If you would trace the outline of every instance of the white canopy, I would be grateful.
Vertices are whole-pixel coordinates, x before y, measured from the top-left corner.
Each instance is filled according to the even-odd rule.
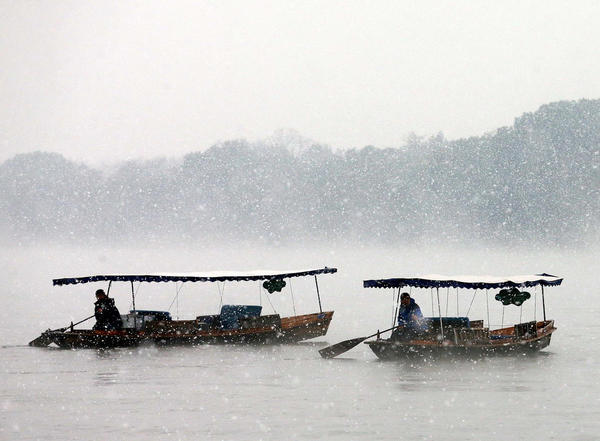
[[[53,285],[65,285],[103,281],[175,282],[208,282],[241,281],[282,279],[286,278],[307,276],[337,272],[336,268],[325,267],[320,269],[285,271],[277,270],[227,271],[178,273],[121,274],[111,274],[55,279],[53,281]]]
[[[395,288],[407,286],[408,287],[424,288],[439,287],[451,287],[471,289],[489,289],[509,287],[529,287],[538,285],[545,286],[553,286],[560,285],[563,279],[546,273],[533,275],[497,276],[476,276],[470,275],[448,276],[434,274],[404,278],[393,278],[387,279],[365,280],[363,284],[365,288]]]

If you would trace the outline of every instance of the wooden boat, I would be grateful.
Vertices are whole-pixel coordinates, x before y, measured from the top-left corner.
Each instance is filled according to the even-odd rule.
[[[527,354],[539,351],[550,344],[552,334],[555,330],[554,321],[546,318],[544,287],[561,285],[563,279],[547,274],[506,277],[488,277],[466,276],[451,277],[434,275],[420,277],[367,280],[363,284],[365,288],[392,288],[396,297],[394,307],[397,315],[399,304],[400,291],[405,288],[429,289],[432,297],[432,310],[434,310],[433,293],[437,295],[438,317],[426,317],[422,319],[425,329],[407,337],[393,338],[384,338],[378,333],[375,340],[365,342],[380,359],[400,359],[412,357],[461,356],[476,357],[497,354]],[[530,294],[519,289],[541,286],[543,320],[533,320],[491,330],[490,326],[488,297],[491,289],[497,300],[503,301],[503,308],[511,304],[521,307]],[[439,294],[440,288],[457,288],[457,310],[459,289],[474,290],[486,290],[487,326],[484,326],[484,320],[470,320],[467,316],[443,317]],[[534,311],[537,311],[537,297]]]
[[[63,348],[100,348],[129,347],[147,343],[163,345],[237,344],[244,343],[269,344],[274,343],[291,343],[325,335],[333,316],[333,311],[322,311],[317,275],[335,273],[338,269],[325,267],[320,269],[301,271],[265,271],[174,274],[170,273],[143,275],[101,275],[58,279],[52,280],[55,286],[108,281],[107,295],[113,282],[131,282],[131,287],[133,308],[130,313],[122,316],[124,327],[120,330],[74,329],[75,324],[65,328],[44,331],[39,337],[29,343],[32,346],[44,347],[53,344]],[[285,285],[286,278],[314,276],[319,312],[282,318],[279,314],[261,315],[262,307],[258,305],[222,305],[220,314],[199,316],[192,320],[173,320],[169,312],[161,311],[135,310],[135,299],[134,282],[147,282],[151,283],[168,282],[220,282],[259,281],[270,293],[280,291]]]

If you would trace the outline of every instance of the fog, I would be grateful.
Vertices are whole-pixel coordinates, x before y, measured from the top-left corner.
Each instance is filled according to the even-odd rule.
[[[81,439],[348,440],[512,440],[516,439],[595,440],[600,409],[597,276],[600,246],[600,58],[598,53],[600,5],[596,2],[315,2],[159,1],[86,3],[70,1],[0,3],[0,238],[0,439],[49,440]],[[64,350],[26,346],[43,331],[79,321],[93,313],[94,292],[107,283],[53,287],[51,279],[110,273],[202,272],[216,270],[303,270],[326,266],[338,268],[338,273],[318,276],[323,311],[335,311],[327,335],[300,344],[163,347],[153,345],[105,350]],[[363,289],[362,280],[427,274],[508,276],[541,273],[564,277],[563,285],[545,290],[545,314],[557,325],[550,346],[534,356],[383,362],[362,343],[336,359],[322,360],[317,350],[345,339],[369,335],[395,324],[392,290]],[[296,315],[319,311],[313,278],[297,278],[280,293],[265,294],[257,283],[135,283],[137,309],[163,310],[182,320],[219,312],[220,304],[262,305],[264,314]],[[440,290],[440,311],[484,321],[493,329],[543,317],[540,289],[531,288],[532,298],[519,307],[500,305],[491,292]],[[122,314],[132,309],[130,284],[113,282],[109,291]],[[439,314],[432,291],[412,289],[411,294],[428,317]]]
[[[196,246],[250,244],[293,247],[300,242],[336,244],[416,244],[506,246],[585,248],[597,246],[600,235],[600,99],[553,102],[516,118],[513,124],[484,136],[449,142],[442,134],[429,138],[413,137],[403,148],[384,149],[371,146],[339,152],[310,142],[294,131],[285,133],[270,142],[227,141],[171,161],[159,158],[145,161],[117,162],[114,168],[91,167],[50,152],[36,152],[17,155],[0,164],[0,208],[0,239],[9,243],[110,243],[114,244],[187,243]]]
[[[570,320],[566,304],[594,308],[596,304],[593,285],[598,251],[537,250],[515,247],[508,249],[433,248],[341,246],[307,247],[299,244],[292,248],[266,248],[258,246],[220,247],[168,247],[128,248],[100,246],[62,247],[57,246],[5,248],[2,264],[7,278],[2,303],[2,344],[23,344],[42,330],[59,327],[88,316],[93,309],[94,290],[107,287],[107,283],[53,287],[51,279],[107,273],[147,273],[258,269],[301,269],[327,266],[339,268],[337,274],[319,276],[319,283],[324,310],[336,310],[327,340],[334,340],[388,327],[392,320],[392,290],[363,289],[362,280],[420,274],[441,274],[510,275],[547,272],[565,278],[564,287],[548,289],[548,308],[567,315],[556,317],[557,321]],[[140,309],[168,310],[183,319],[191,319],[203,313],[216,313],[221,300],[217,283],[185,283],[179,294],[178,304],[172,303],[176,293],[175,284],[136,284],[136,306]],[[299,278],[291,281],[297,313],[307,313],[319,309],[312,278]],[[225,283],[223,302],[258,304],[260,299],[256,282]],[[114,283],[110,291],[123,312],[131,308],[131,289],[129,283]],[[283,292],[270,295],[273,305],[282,316],[292,315],[291,293],[287,289]],[[415,295],[425,312],[431,316],[430,290],[416,290]],[[459,297],[460,311],[465,312],[472,298],[472,292],[462,292]],[[472,314],[484,315],[485,303],[483,295],[473,302]],[[492,320],[497,326],[501,313],[500,303],[493,301]],[[507,321],[514,320],[519,308],[506,307]],[[449,309],[452,313],[456,307],[456,291],[451,289]],[[533,315],[532,302],[524,304],[524,314]],[[263,294],[262,301],[265,309],[272,309]],[[445,288],[441,295],[444,312],[446,293]]]
[[[336,148],[358,148],[368,145],[399,147],[411,132],[427,137],[442,132],[450,139],[477,136],[511,123],[514,117],[552,101],[600,97],[600,59],[598,52],[600,6],[595,1],[507,1],[500,3],[446,2],[294,2],[182,1],[165,3],[154,0],[142,2],[105,1],[90,7],[77,1],[47,2],[2,2],[0,9],[0,79],[3,104],[0,108],[0,160],[35,150],[56,151],[75,161],[101,162],[163,156],[180,156],[232,138],[264,139],[280,128],[294,128],[309,138]]]

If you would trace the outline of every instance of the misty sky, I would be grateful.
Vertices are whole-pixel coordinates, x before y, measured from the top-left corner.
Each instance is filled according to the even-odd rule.
[[[221,1],[0,1],[0,161],[20,152],[43,150],[59,152],[72,159],[94,162],[158,156],[178,156],[233,138],[263,139],[282,127],[296,129],[304,136],[337,148],[402,145],[411,131],[430,136],[441,130],[448,138],[475,136],[513,122],[513,118],[554,100],[600,97],[600,2],[514,1],[443,2],[403,1],[275,1],[271,2]]]

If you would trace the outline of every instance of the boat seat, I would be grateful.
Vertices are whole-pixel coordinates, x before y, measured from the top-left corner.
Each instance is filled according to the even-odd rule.
[[[206,330],[216,328],[220,328],[221,326],[220,315],[216,314],[217,315],[205,315],[196,317],[196,321],[200,330]]]
[[[198,329],[197,322],[194,320],[176,320],[166,321],[158,320],[146,323],[145,327],[144,329],[148,332],[158,333],[177,334],[190,334],[195,333]]]
[[[222,329],[235,329],[239,328],[241,319],[252,317],[259,317],[262,310],[262,306],[254,305],[223,305],[221,309],[220,319]]]
[[[135,314],[139,316],[147,317],[151,317],[155,320],[168,321],[172,320],[171,314],[167,311],[147,310],[139,310],[130,310],[130,314]]]
[[[270,328],[274,330],[281,329],[281,318],[279,314],[271,314],[273,315],[268,315],[256,317],[247,317],[239,319],[239,324],[241,329],[266,328]]]
[[[470,328],[470,322],[468,317],[442,317],[442,324],[445,329],[450,328],[448,329]],[[431,330],[439,330],[440,326],[440,317],[424,317],[423,320],[427,326]]]
[[[529,338],[533,337],[537,335],[537,323],[538,322],[534,321],[527,322],[514,325],[514,331],[515,337],[520,338]]]
[[[466,328],[454,329],[455,342],[458,344],[484,344],[489,342],[490,336],[488,328],[472,328]]]

